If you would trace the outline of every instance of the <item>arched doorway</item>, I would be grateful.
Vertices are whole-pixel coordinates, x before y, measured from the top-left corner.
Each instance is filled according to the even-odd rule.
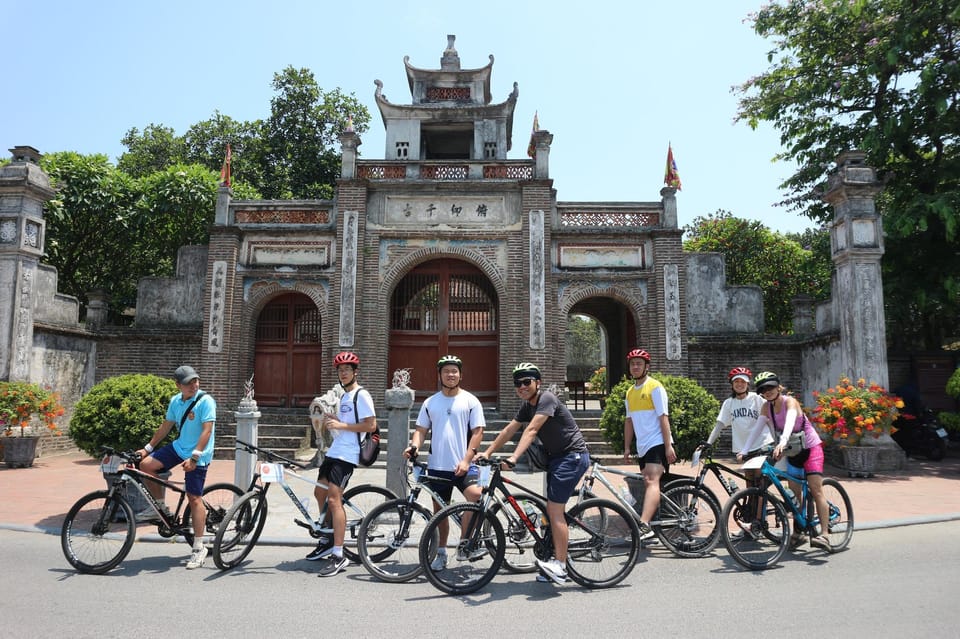
[[[464,361],[464,387],[486,404],[497,403],[498,322],[498,302],[495,289],[484,273],[469,263],[452,259],[439,259],[422,264],[411,271],[398,283],[392,294],[390,309],[390,351],[388,371],[411,368],[411,387],[416,390],[418,402],[437,390],[436,361],[445,353],[455,354]]]
[[[321,322],[320,311],[308,296],[298,293],[287,293],[272,299],[262,310],[257,320],[255,351],[254,376],[257,403],[267,406],[283,406],[292,407],[307,406],[315,396],[322,394],[321,379],[322,361]]]
[[[597,296],[584,299],[574,304],[570,311],[571,315],[585,315],[595,320],[602,326],[605,344],[601,344],[605,351],[605,359],[607,367],[607,392],[628,372],[624,358],[627,352],[638,345],[635,341],[637,337],[636,321],[630,309],[620,301],[606,297]]]

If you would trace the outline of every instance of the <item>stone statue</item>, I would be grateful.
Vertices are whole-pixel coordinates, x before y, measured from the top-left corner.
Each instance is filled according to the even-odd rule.
[[[397,389],[409,388],[410,376],[410,368],[405,368],[403,369],[399,369],[394,371],[392,383],[392,388]]]

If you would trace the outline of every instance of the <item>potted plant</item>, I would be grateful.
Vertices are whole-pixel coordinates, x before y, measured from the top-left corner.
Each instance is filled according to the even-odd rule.
[[[827,447],[834,446],[840,448],[846,470],[859,474],[872,474],[871,459],[875,465],[881,451],[881,447],[888,444],[898,449],[890,436],[895,430],[893,423],[903,405],[902,399],[876,384],[860,379],[855,383],[845,376],[840,378],[837,385],[822,392],[812,392],[816,402],[811,417]]]
[[[34,383],[22,382],[0,382],[0,429],[2,436],[3,458],[8,467],[32,467],[40,437],[44,432],[59,433],[56,419],[64,414],[64,409],[57,394]]]

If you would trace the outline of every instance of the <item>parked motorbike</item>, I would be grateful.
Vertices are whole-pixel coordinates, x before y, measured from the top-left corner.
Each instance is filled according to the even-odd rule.
[[[898,430],[891,436],[909,456],[922,455],[934,461],[942,460],[946,453],[948,442],[948,432],[938,423],[935,413],[928,408],[922,411],[920,415],[912,419],[908,419],[902,415],[897,419],[894,425]]]

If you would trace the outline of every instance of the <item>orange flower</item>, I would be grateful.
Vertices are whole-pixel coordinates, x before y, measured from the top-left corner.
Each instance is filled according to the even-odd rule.
[[[841,377],[837,385],[824,392],[815,392],[816,406],[812,412],[812,420],[827,443],[832,442],[855,446],[866,433],[875,438],[893,431],[892,423],[903,406],[902,399],[891,394],[878,384],[872,383],[868,385],[864,379],[858,379],[854,385],[848,377]]]

